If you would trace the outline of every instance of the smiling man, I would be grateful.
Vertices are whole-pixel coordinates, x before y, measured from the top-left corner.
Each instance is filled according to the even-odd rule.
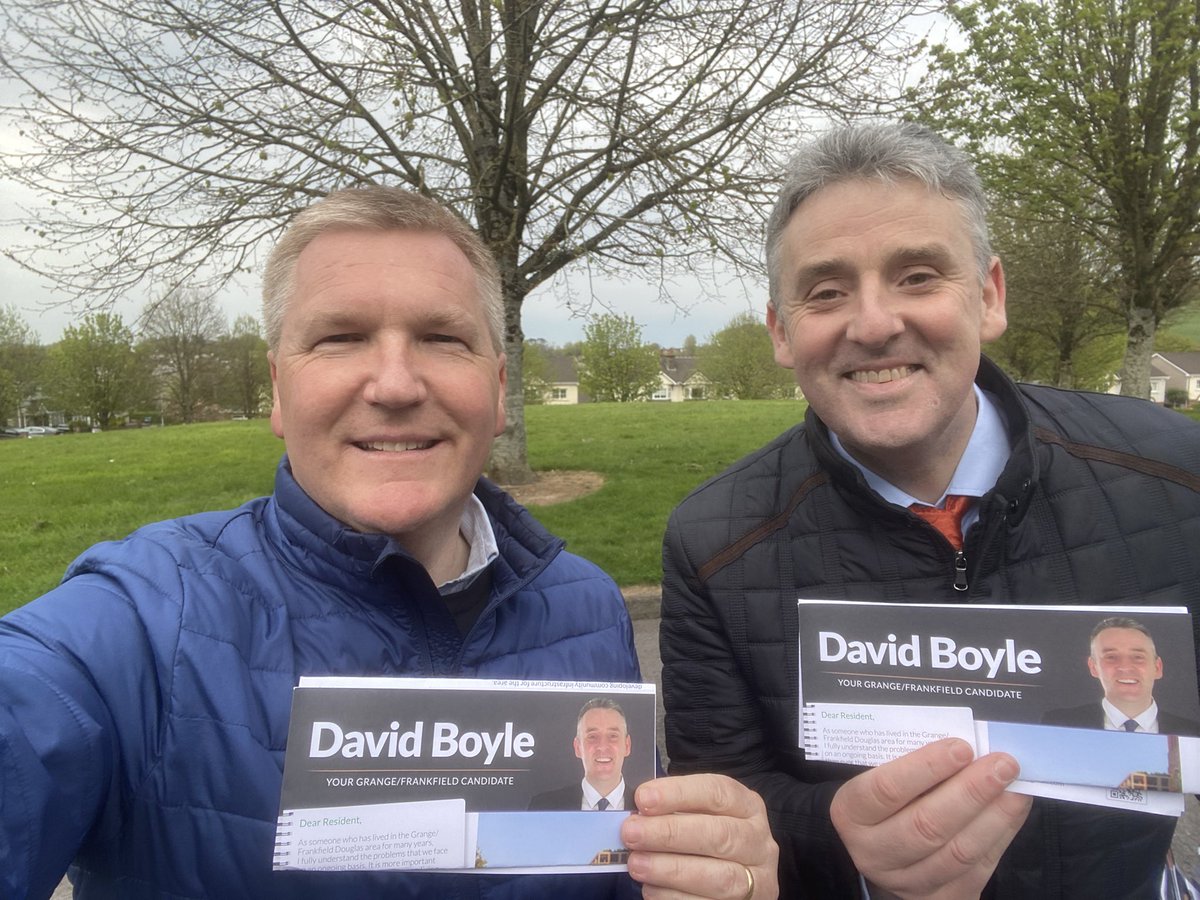
[[[386,187],[339,191],[298,214],[269,257],[262,290],[273,387],[272,427],[286,447],[272,494],[232,509],[147,526],[120,542],[98,544],[75,561],[60,587],[0,620],[0,897],[47,897],[69,867],[77,898],[417,898],[614,898],[640,895],[640,887],[624,874],[556,876],[273,871],[274,840],[292,691],[302,675],[448,676],[618,682],[640,680],[628,614],[619,590],[597,567],[571,554],[503,491],[481,476],[492,440],[505,427],[503,313],[498,270],[478,236],[452,213],[420,195]],[[708,775],[641,785],[638,812],[622,823],[631,876],[649,888],[737,898],[757,880],[760,897],[775,897],[775,851],[760,798],[727,777]]]
[[[1038,898],[1154,896],[1175,823],[1157,816],[1029,799],[1004,790],[1019,773],[1013,758],[997,753],[975,760],[966,742],[942,741],[870,771],[807,759],[800,749],[797,598],[907,602],[1200,605],[1200,425],[1145,401],[1016,384],[981,354],[1007,328],[1006,288],[1002,263],[990,250],[983,190],[969,158],[920,125],[900,123],[839,127],[807,144],[791,163],[769,222],[766,245],[770,295],[766,316],[777,362],[791,370],[809,405],[803,422],[694,491],[672,514],[665,538],[661,637],[667,745],[672,774],[715,770],[738,778],[764,796],[779,848],[782,895],[804,897]]]
[[[584,775],[581,781],[533,796],[529,810],[578,810],[597,811],[634,809],[633,786],[626,783],[623,776],[623,764],[632,751],[632,739],[628,733],[626,716],[618,703],[610,698],[593,698],[585,703],[579,711],[573,745],[575,756],[582,761]]]
[[[1147,628],[1138,620],[1125,616],[1115,616],[1104,619],[1095,626],[1090,637],[1087,664],[1090,673],[1100,684],[1104,694],[1100,702],[1067,709],[1049,711],[1042,717],[1045,724],[1134,732],[1200,736],[1200,723],[1161,709],[1153,696],[1156,682],[1163,677],[1163,661]]]

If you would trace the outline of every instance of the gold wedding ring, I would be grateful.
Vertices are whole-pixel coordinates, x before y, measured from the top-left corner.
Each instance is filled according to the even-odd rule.
[[[755,880],[751,868],[742,864],[746,875],[747,883],[747,889],[741,900],[751,900],[755,891]]]

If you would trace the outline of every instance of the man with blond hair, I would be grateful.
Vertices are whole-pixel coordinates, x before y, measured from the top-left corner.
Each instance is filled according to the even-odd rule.
[[[121,542],[98,544],[73,563],[60,587],[0,620],[0,896],[46,897],[67,868],[80,898],[364,898],[607,898],[638,894],[638,886],[625,874],[519,876],[398,872],[272,872],[273,845],[292,690],[302,675],[418,676],[639,681],[630,622],[619,590],[597,567],[571,554],[503,491],[480,476],[493,439],[505,426],[501,296],[496,266],[473,230],[435,202],[404,190],[375,187],[338,191],[298,215],[270,256],[262,292],[273,389],[272,429],[286,444],[272,494],[230,511],[206,513],[146,526]],[[647,783],[638,795],[640,814],[625,822],[630,874],[648,889],[711,885],[719,897],[739,896],[753,879],[774,897],[774,861],[761,801],[750,791],[717,775]]]

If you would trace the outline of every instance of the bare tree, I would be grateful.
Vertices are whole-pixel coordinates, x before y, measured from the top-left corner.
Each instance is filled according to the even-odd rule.
[[[912,50],[902,24],[922,0],[815,0],[811,2],[636,0],[365,0],[352,4],[330,0],[211,0],[202,4],[172,0],[10,0],[0,51],[0,70],[26,87],[25,97],[5,110],[32,148],[0,162],[0,173],[38,190],[54,204],[31,215],[37,245],[9,254],[83,297],[120,296],[149,279],[196,285],[253,268],[259,242],[277,235],[291,213],[335,187],[368,182],[400,183],[440,199],[476,225],[500,262],[506,300],[509,428],[497,443],[490,471],[504,482],[531,477],[525,457],[521,307],[527,293],[580,259],[595,267],[648,266],[666,273],[724,257],[741,267],[757,265],[766,186],[808,116],[871,111],[897,90],[890,80]]]
[[[198,291],[179,288],[169,292],[164,298],[149,305],[143,315],[142,335],[162,377],[169,409],[185,424],[195,421],[202,408],[215,398],[216,364],[213,345],[225,330],[224,317],[214,298]]]

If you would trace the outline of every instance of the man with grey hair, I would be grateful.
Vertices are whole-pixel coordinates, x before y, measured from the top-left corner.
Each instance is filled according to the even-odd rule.
[[[780,849],[780,889],[785,897],[1100,897],[1153,897],[1174,826],[1171,819],[1093,806],[1027,799],[1004,790],[1019,774],[1013,758],[995,753],[976,760],[965,741],[944,740],[870,771],[807,759],[799,746],[797,599],[906,602],[1200,605],[1200,425],[1145,401],[1015,384],[980,352],[1007,327],[1004,272],[988,243],[985,196],[969,158],[921,125],[902,123],[839,127],[806,145],[792,163],[767,230],[770,297],[766,317],[778,363],[791,369],[809,404],[805,421],[695,490],[672,514],[664,541],[662,646],[667,742],[672,774],[715,770],[737,778],[763,795]]]
[[[431,200],[403,190],[375,187],[336,192],[298,215],[267,262],[264,293],[273,392],[272,429],[286,444],[272,494],[230,511],[207,513],[147,526],[120,542],[96,545],[74,562],[60,587],[0,620],[0,897],[47,897],[67,869],[79,898],[446,898],[613,898],[676,889],[719,898],[737,898],[757,879],[762,897],[775,896],[775,854],[761,800],[735,781],[716,774],[649,782],[637,794],[638,811],[623,823],[630,874],[528,875],[273,871],[274,838],[292,690],[302,675],[446,676],[623,682],[641,680],[628,615],[618,588],[597,567],[571,554],[505,493],[481,476],[493,438],[505,425],[500,279],[485,247],[470,228]]]

